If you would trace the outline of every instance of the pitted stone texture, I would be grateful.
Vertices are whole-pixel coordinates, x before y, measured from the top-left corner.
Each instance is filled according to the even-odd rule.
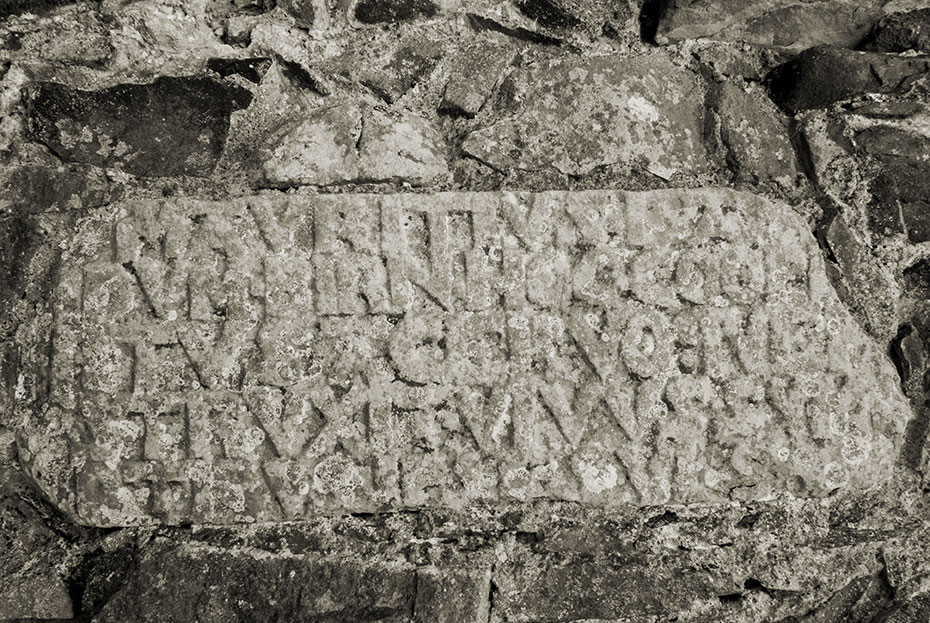
[[[598,167],[616,164],[641,167],[666,179],[678,171],[693,175],[710,168],[703,143],[704,105],[703,81],[697,74],[674,64],[660,54],[633,57],[606,56],[588,59],[558,59],[539,62],[514,72],[504,80],[493,124],[470,134],[463,144],[464,152],[501,170],[519,169],[536,170],[551,168],[568,175],[585,175]]]
[[[291,120],[263,139],[255,151],[258,158],[261,179],[270,186],[329,185],[350,182],[380,182],[401,180],[419,186],[441,181],[449,172],[443,151],[441,135],[425,121],[414,114],[404,114],[396,119],[370,107],[345,103],[305,112]]]
[[[808,498],[869,488],[889,478],[910,411],[898,388],[893,367],[853,321],[827,280],[818,247],[799,217],[785,205],[728,189],[643,192],[471,193],[257,197],[223,202],[142,202],[125,205],[119,215],[84,223],[63,257],[51,310],[19,328],[18,416],[20,460],[50,497],[81,522],[104,526],[144,523],[279,521],[321,514],[405,507],[460,506],[544,497],[607,507],[767,498],[784,491]]]
[[[663,44],[704,37],[730,41],[743,41],[754,44],[799,49],[826,43],[850,47],[859,43],[869,30],[883,15],[882,8],[889,0],[671,0],[665,2],[656,37],[657,42]]]
[[[62,160],[107,167],[118,166],[128,172],[142,176],[209,175],[213,170],[225,144],[231,112],[247,107],[252,98],[248,90],[210,78],[209,77],[161,77],[149,84],[124,84],[96,91],[86,91],[55,83],[40,83],[34,86],[30,106],[30,127],[33,137],[46,145]]]

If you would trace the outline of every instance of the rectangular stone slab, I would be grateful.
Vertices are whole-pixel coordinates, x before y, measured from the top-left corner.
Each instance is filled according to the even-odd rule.
[[[100,526],[296,520],[316,515],[408,507],[498,504],[542,497],[607,507],[770,498],[781,493],[810,498],[877,487],[890,476],[910,413],[892,366],[840,303],[826,276],[819,249],[801,218],[786,205],[723,188],[640,192],[451,193],[387,195],[261,196],[218,202],[177,199],[129,203],[86,220],[67,244],[49,310],[20,328],[16,414],[20,458],[29,473],[60,507],[81,522]]]

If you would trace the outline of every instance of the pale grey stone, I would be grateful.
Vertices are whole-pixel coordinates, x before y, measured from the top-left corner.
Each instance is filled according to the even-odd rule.
[[[729,189],[694,189],[641,192],[467,193],[251,197],[222,202],[185,200],[128,203],[118,217],[86,222],[62,258],[51,311],[21,326],[17,418],[20,460],[53,501],[79,521],[100,526],[146,523],[273,521],[388,508],[468,505],[548,498],[608,507],[771,498],[784,493],[805,498],[868,490],[889,480],[911,412],[898,386],[893,366],[850,316],[827,279],[819,249],[801,218],[786,205]]]
[[[491,118],[492,124],[469,134],[461,147],[465,153],[501,170],[537,170],[551,168],[565,174],[584,175],[602,166],[621,165],[640,167],[666,180],[678,172],[692,175],[707,171],[710,166],[702,139],[704,122],[704,83],[697,74],[672,62],[661,54],[628,57],[563,58],[538,62],[514,72],[506,78],[500,89],[503,95]]]

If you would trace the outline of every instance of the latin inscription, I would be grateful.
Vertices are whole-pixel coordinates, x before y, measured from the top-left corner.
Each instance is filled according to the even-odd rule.
[[[18,391],[21,457],[33,476],[67,512],[92,525],[298,520],[316,514],[434,505],[456,506],[545,497],[608,506],[760,499],[784,492],[807,497],[877,485],[889,475],[909,412],[889,364],[836,299],[814,241],[791,209],[742,192],[707,189],[651,192],[451,193],[431,195],[260,197],[224,202],[139,202],[125,206],[118,216],[87,221],[66,253],[50,310],[20,330],[22,361]]]

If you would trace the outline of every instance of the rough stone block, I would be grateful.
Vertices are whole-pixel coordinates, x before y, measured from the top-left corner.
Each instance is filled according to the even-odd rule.
[[[698,75],[657,54],[631,57],[597,57],[589,59],[561,59],[542,61],[515,71],[506,78],[500,89],[502,94],[491,125],[471,133],[462,144],[464,152],[500,170],[552,168],[564,174],[583,175],[601,166],[618,164],[641,167],[666,179],[678,171],[693,175],[710,167],[702,140],[704,123],[703,82]]]
[[[222,202],[184,200],[128,203],[116,219],[87,220],[66,249],[48,314],[38,314],[18,332],[22,394],[15,411],[21,461],[50,497],[81,522],[104,526],[143,523],[274,521],[397,507],[461,506],[545,497],[607,507],[767,498],[786,491],[802,498],[869,489],[889,478],[910,413],[891,365],[844,308],[826,277],[819,249],[801,219],[786,205],[721,188],[643,192],[466,193],[258,197]]]
[[[504,565],[494,578],[498,589],[495,595],[495,611],[502,620],[526,623],[541,621],[559,622],[616,620],[639,621],[655,621],[696,606],[695,596],[712,594],[713,589],[699,570],[668,569],[638,561],[624,561],[620,564],[611,564],[606,561],[574,561],[567,563],[532,559]]]
[[[719,121],[719,140],[725,152],[724,157],[738,180],[756,182],[775,182],[788,189],[796,184],[799,173],[794,150],[785,127],[785,123],[776,107],[762,94],[727,82],[712,86],[712,107]]]
[[[499,44],[482,42],[464,49],[456,60],[455,69],[445,87],[440,107],[441,111],[463,116],[472,117],[481,109],[506,67],[511,63],[517,51],[515,47]]]
[[[882,19],[860,48],[867,51],[899,53],[911,50],[923,53],[930,53],[930,7],[917,10],[892,14]]]
[[[902,90],[919,77],[926,76],[930,70],[930,57],[909,57],[853,51],[833,46],[824,45],[804,51],[795,58],[774,70],[770,79],[774,99],[790,112],[827,107],[837,102],[869,93],[889,93]]]
[[[660,44],[705,37],[730,41],[741,41],[761,45],[801,49],[821,44],[832,44],[851,47],[857,44],[882,15],[882,8],[888,0],[671,0],[663,4],[656,39]]]
[[[277,131],[263,138],[256,152],[262,182],[271,186],[318,185],[402,181],[415,185],[425,185],[439,181],[448,173],[442,137],[426,121],[412,113],[405,113],[398,119],[367,106],[360,106],[354,103],[343,103],[324,108],[304,111],[303,115],[290,119]]]
[[[429,567],[417,569],[417,595],[414,610],[414,623],[487,623],[489,614],[490,569],[446,568]]]
[[[205,77],[160,77],[150,84],[124,84],[97,91],[86,91],[55,83],[38,83],[33,89],[30,107],[30,126],[32,135],[64,160],[108,167],[117,166],[128,172],[143,176],[206,175],[211,173],[224,147],[232,111],[246,107],[252,99],[248,90]]]
[[[93,621],[97,623],[140,623],[152,621],[175,623],[198,621],[205,623],[226,623],[230,621],[312,621],[368,623],[405,623],[409,621],[416,594],[416,574],[414,569],[375,563],[366,564],[350,561],[309,560],[297,557],[280,558],[253,556],[249,552],[202,550],[192,547],[173,548],[162,543],[151,550],[117,593],[102,608]]]
[[[359,0],[354,6],[353,12],[356,19],[363,24],[395,23],[433,17],[439,10],[439,6],[431,0]]]

